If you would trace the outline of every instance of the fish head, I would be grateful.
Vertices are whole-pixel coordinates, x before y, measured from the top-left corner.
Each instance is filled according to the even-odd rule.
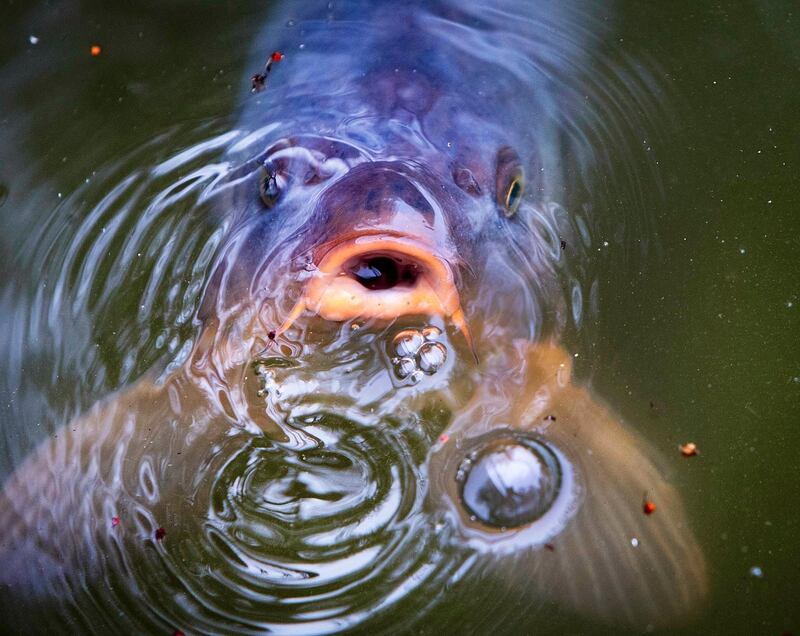
[[[525,168],[517,152],[497,138],[485,140],[490,150],[479,155],[468,148],[455,154],[446,148],[424,147],[400,139],[391,151],[377,155],[351,141],[310,135],[288,138],[278,142],[257,159],[256,182],[248,180],[244,194],[250,206],[236,205],[239,210],[248,210],[246,220],[268,218],[271,222],[261,224],[264,246],[257,253],[279,254],[290,267],[259,282],[255,287],[275,290],[289,280],[300,282],[298,290],[280,296],[295,301],[269,317],[276,335],[280,335],[302,318],[318,317],[331,322],[357,321],[386,324],[405,316],[439,317],[458,331],[478,358],[477,346],[484,346],[483,328],[534,337],[547,295],[531,296],[531,291],[552,278],[552,270],[533,236],[533,247],[525,253],[515,247],[530,227],[514,217],[521,206],[532,204],[525,200]],[[265,269],[261,262],[238,269],[251,272]],[[537,308],[519,306],[518,299],[525,299]],[[508,312],[508,297],[519,307]]]

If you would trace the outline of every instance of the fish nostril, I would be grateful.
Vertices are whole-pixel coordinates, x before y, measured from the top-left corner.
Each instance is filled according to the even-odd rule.
[[[346,269],[349,275],[367,289],[375,291],[387,290],[399,286],[414,286],[418,277],[418,267],[413,264],[401,262],[388,256],[381,256],[363,257]]]

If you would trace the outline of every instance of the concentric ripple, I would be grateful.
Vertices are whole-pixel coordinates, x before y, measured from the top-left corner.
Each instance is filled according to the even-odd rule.
[[[235,434],[211,446],[201,439],[183,453],[204,472],[188,484],[165,483],[169,501],[180,502],[170,510],[154,504],[150,525],[167,524],[165,538],[154,542],[157,551],[124,557],[138,578],[160,572],[169,573],[148,581],[148,606],[154,621],[214,633],[234,628],[241,633],[259,633],[274,629],[290,633],[329,633],[354,628],[407,597],[412,592],[435,591],[463,560],[447,550],[447,532],[436,532],[423,507],[425,494],[424,451],[426,440],[419,437],[419,429],[372,417],[359,421],[323,411],[303,418],[288,431],[290,443],[277,443],[265,435]],[[97,603],[113,602],[111,597],[99,593]]]
[[[298,623],[313,631],[325,631],[323,620],[352,623],[360,612],[369,613],[387,593],[395,577],[406,578],[414,571],[416,553],[426,543],[420,511],[419,469],[407,463],[410,452],[402,438],[331,415],[308,418],[302,432],[307,444],[289,449],[257,437],[235,451],[215,479],[205,534],[211,558],[217,563],[214,578],[219,589],[208,589],[202,600],[212,610],[224,596],[247,597],[253,605],[251,610],[239,614],[239,620],[253,620],[255,625]],[[313,607],[316,616],[309,625],[308,607]]]

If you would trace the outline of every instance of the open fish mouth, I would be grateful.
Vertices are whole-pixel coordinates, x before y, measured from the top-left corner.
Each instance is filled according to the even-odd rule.
[[[438,254],[436,249],[424,238],[392,231],[365,231],[351,235],[317,249],[315,257],[316,269],[300,298],[277,333],[284,332],[306,309],[326,320],[345,321],[358,319],[390,321],[405,315],[438,315],[449,321],[464,334],[471,347],[471,340],[461,305],[453,269],[446,256]]]

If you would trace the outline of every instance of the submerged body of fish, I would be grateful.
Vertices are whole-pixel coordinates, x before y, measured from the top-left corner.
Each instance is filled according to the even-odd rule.
[[[234,169],[218,188],[219,210],[229,229],[197,313],[199,333],[187,363],[164,379],[147,379],[105,400],[46,442],[19,466],[0,492],[0,593],[4,608],[86,604],[94,585],[112,591],[88,613],[101,623],[145,601],[158,617],[137,627],[186,622],[199,588],[217,585],[211,551],[222,550],[213,519],[235,521],[208,475],[228,470],[226,444],[242,449],[258,437],[302,449],[336,447],[314,418],[304,427],[304,397],[315,392],[333,396],[357,393],[360,403],[341,402],[341,412],[355,419],[361,414],[440,413],[430,431],[408,519],[429,514],[450,544],[466,547],[496,579],[510,581],[533,606],[548,601],[579,613],[640,627],[678,622],[695,611],[707,587],[704,557],[687,523],[680,499],[657,466],[653,452],[587,389],[572,383],[571,357],[559,345],[567,302],[560,277],[573,244],[567,218],[541,212],[584,184],[592,158],[562,134],[566,123],[580,121],[581,95],[558,75],[570,72],[570,56],[589,56],[599,34],[579,30],[580,14],[546,3],[511,3],[502,10],[449,2],[369,3],[286,11],[261,38],[285,54],[261,93],[249,97],[242,121],[262,151]],[[292,524],[260,528],[257,514],[246,528],[248,551],[235,553],[241,589],[258,589],[263,605],[287,580],[333,576],[304,561],[299,549],[277,575],[257,559],[259,541],[292,543]],[[336,343],[362,338],[364,354],[384,364],[377,378],[355,359],[336,360]],[[303,478],[295,474],[292,513],[301,524],[309,504],[337,506],[345,491],[326,497],[296,491]],[[259,621],[237,618],[232,608],[230,630],[256,629]],[[398,590],[396,581],[374,599],[375,612]],[[337,624],[346,629],[364,619],[343,613]],[[142,582],[163,577],[161,598]],[[643,513],[643,493],[658,506],[656,515]],[[299,614],[310,615],[325,603],[312,598]],[[198,631],[216,631],[224,623],[199,622]],[[308,631],[332,629],[309,618]],[[362,545],[351,550],[369,562]]]

